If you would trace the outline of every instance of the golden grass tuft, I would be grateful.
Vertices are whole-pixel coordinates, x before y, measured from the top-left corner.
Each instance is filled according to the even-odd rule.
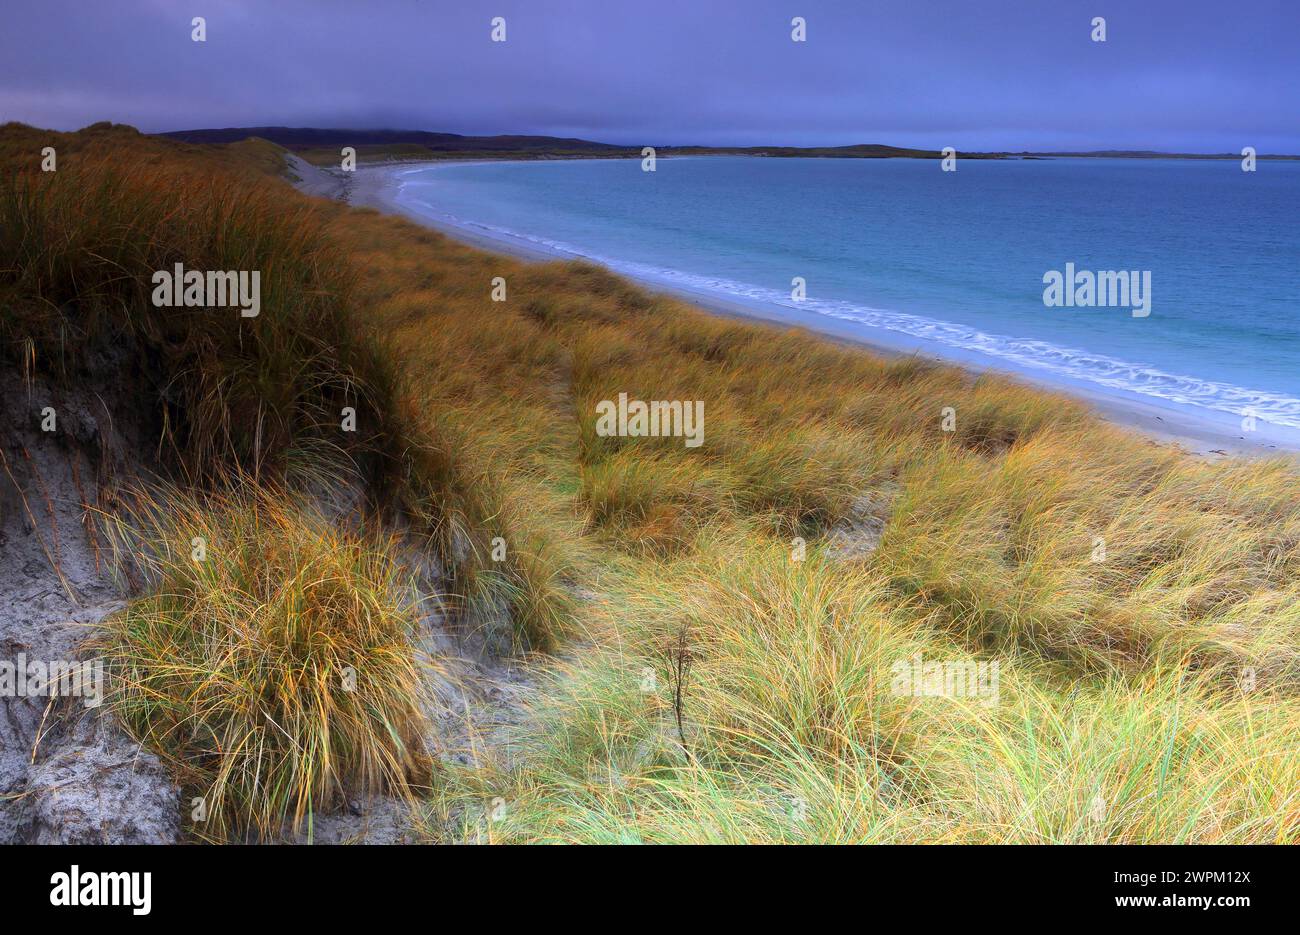
[[[120,560],[133,565],[149,585],[147,593],[107,620],[102,650],[110,680],[110,702],[130,731],[174,769],[188,795],[203,797],[207,820],[194,825],[197,834],[217,841],[243,836],[271,838],[288,826],[297,831],[349,799],[380,793],[410,795],[413,786],[428,783],[426,693],[413,642],[420,598],[396,557],[396,543],[382,535],[345,532],[316,512],[264,491],[246,490],[197,499],[172,491],[160,500],[138,496],[128,516],[109,525]]]

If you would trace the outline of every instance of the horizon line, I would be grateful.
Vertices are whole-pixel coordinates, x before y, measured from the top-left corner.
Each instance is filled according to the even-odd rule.
[[[753,144],[675,143],[613,143],[576,136],[563,136],[551,133],[534,133],[503,131],[488,133],[467,133],[448,130],[390,126],[293,126],[286,124],[262,124],[221,127],[209,126],[146,132],[145,135],[164,136],[192,133],[238,131],[264,129],[303,131],[411,133],[432,134],[470,139],[488,139],[496,137],[517,137],[574,141],[619,149],[634,149],[647,145],[662,149],[758,150],[766,149],[823,150],[875,147],[941,154],[942,149],[877,142],[860,142],[814,145],[773,142]],[[1188,156],[1212,158],[1243,158],[1244,153],[1228,151],[1211,152],[1182,150],[1142,149],[1110,146],[1086,149],[985,149],[979,150],[955,148],[958,154],[979,155],[1032,155],[1055,156],[1118,154],[1134,154],[1158,156]],[[1256,152],[1254,157],[1300,160],[1300,153],[1270,153]]]

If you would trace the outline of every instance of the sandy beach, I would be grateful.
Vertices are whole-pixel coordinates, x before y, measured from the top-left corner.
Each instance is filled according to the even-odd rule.
[[[1300,442],[1263,424],[1252,433],[1210,423],[1182,410],[1075,386],[1067,386],[1026,373],[1009,374],[1000,368],[984,368],[930,354],[937,360],[978,372],[989,369],[1087,402],[1103,418],[1119,426],[1139,431],[1158,442],[1178,445],[1193,453],[1212,459],[1234,456],[1267,457],[1293,454],[1300,451]],[[360,166],[353,172],[321,169],[291,155],[290,170],[300,178],[296,186],[305,193],[402,216],[482,250],[499,253],[530,262],[550,262],[575,258],[523,239],[489,231],[418,210],[399,199],[401,173],[417,166],[443,164],[424,162],[398,162]],[[709,292],[692,290],[679,285],[629,276],[650,290],[674,296],[714,314],[769,323],[783,327],[802,327],[833,339],[862,346],[887,357],[916,353],[884,342],[866,340],[846,322],[785,306],[769,308],[758,302],[731,301]]]

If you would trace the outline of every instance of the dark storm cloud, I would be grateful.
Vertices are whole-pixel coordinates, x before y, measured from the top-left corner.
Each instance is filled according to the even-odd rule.
[[[105,118],[151,131],[229,125],[357,126],[574,135],[614,142],[831,145],[862,142],[972,149],[1105,147],[1232,151],[1300,151],[1300,70],[1295,65],[1300,6],[1292,0],[1203,0],[874,0],[870,3],[745,0],[682,2],[411,0],[116,0],[107,3],[11,0],[5,7],[0,44],[0,117],[68,130]],[[506,17],[508,42],[491,43],[489,20]],[[790,42],[790,19],[807,19],[808,42]],[[1090,41],[1091,18],[1107,18],[1108,42]],[[206,17],[207,43],[190,41],[193,16]]]

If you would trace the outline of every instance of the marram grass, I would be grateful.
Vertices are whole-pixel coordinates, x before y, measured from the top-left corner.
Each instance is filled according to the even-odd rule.
[[[107,620],[102,650],[109,676],[109,701],[130,731],[174,768],[189,801],[199,796],[203,815],[192,825],[196,834],[219,841],[238,836],[273,837],[286,828],[302,831],[317,813],[333,810],[346,800],[384,793],[410,796],[413,786],[428,783],[426,689],[414,642],[420,597],[397,559],[395,542],[378,535],[346,532],[307,507],[286,503],[282,496],[246,490],[194,499],[173,490],[162,501],[138,497],[128,519],[110,525],[121,557],[147,585],[147,593]]]
[[[90,312],[134,328],[152,320],[121,302],[135,287],[90,255],[93,242],[134,276],[160,258],[240,257],[281,266],[289,281],[323,286],[310,300],[329,326],[294,338],[305,356],[193,331],[203,353],[176,367],[188,415],[217,434],[189,434],[191,453],[248,463],[247,420],[225,430],[221,392],[255,401],[259,378],[273,388],[275,451],[318,466],[330,453],[327,414],[353,388],[375,407],[375,437],[343,453],[386,486],[452,571],[450,605],[473,621],[504,605],[509,647],[553,652],[530,660],[537,691],[467,766],[449,765],[422,800],[430,840],[509,842],[1300,842],[1300,487],[1294,460],[1207,462],[1106,425],[1068,398],[914,358],[890,360],[806,334],[706,316],[586,263],[525,264],[472,249],[399,219],[301,198],[279,182],[247,180],[273,163],[263,146],[211,149],[135,139],[101,128],[59,142],[102,178],[104,194],[88,201],[50,181],[18,181],[5,191],[4,218],[59,226],[62,238],[44,241],[10,227],[0,285],[20,315],[6,319],[9,360],[57,369],[63,331],[89,328]],[[258,521],[215,501],[183,499],[155,578],[165,583],[115,619],[116,653],[136,688],[120,696],[129,722],[195,784],[222,790],[227,828],[269,828],[337,800],[351,783],[404,791],[420,781],[413,678],[396,634],[409,614],[382,538],[346,536],[290,503],[265,477]],[[595,404],[619,396],[705,402],[704,443],[597,436]],[[999,664],[998,698],[919,697],[893,690],[894,665],[917,658]],[[327,743],[319,717],[339,704],[320,673],[373,639],[392,649],[369,719],[348,708]],[[215,205],[181,206],[167,224],[139,166],[197,175]],[[258,535],[205,571],[187,564],[189,527],[221,535],[228,524]],[[292,696],[251,696],[223,664],[262,659]],[[214,238],[221,200],[254,191],[266,208]],[[880,539],[847,560],[832,555],[838,535],[862,535],[867,515]],[[9,127],[4,165],[22,161],[40,133]],[[124,240],[77,204],[115,211],[132,235]],[[323,645],[300,640],[304,617],[334,622]],[[294,724],[295,743],[254,723]],[[230,694],[211,696],[213,672],[225,672]],[[491,301],[496,276],[508,281],[508,301]],[[101,165],[108,142],[131,157]],[[316,322],[282,304],[287,324]],[[240,619],[276,621],[266,635]]]
[[[427,832],[432,840],[576,843],[1294,843],[1300,835],[1300,755],[1292,741],[1300,722],[1295,700],[1278,688],[1234,692],[1183,665],[1156,665],[1144,672],[1081,679],[1025,656],[1001,656],[997,703],[966,698],[918,697],[893,692],[893,664],[919,653],[927,659],[963,659],[963,646],[898,612],[879,574],[812,558],[795,566],[781,550],[725,538],[709,542],[708,554],[645,568],[606,611],[622,622],[619,643],[594,648],[553,667],[531,712],[536,726],[519,731],[513,765],[502,762],[452,774],[431,802]],[[683,708],[685,731],[677,731],[673,655],[678,628],[685,628],[693,662]],[[482,805],[489,801],[506,803],[494,820]]]

